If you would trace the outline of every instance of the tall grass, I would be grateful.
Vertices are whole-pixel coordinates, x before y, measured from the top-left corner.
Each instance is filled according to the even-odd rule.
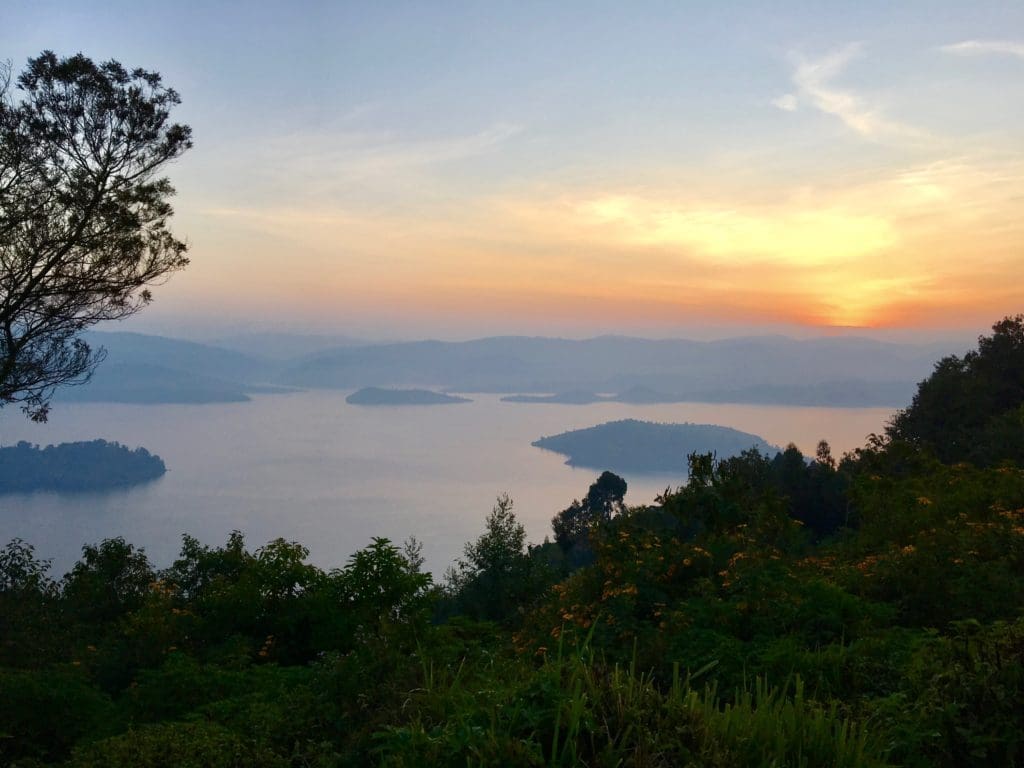
[[[571,647],[561,640],[554,653],[535,664],[507,656],[437,668],[429,662],[423,662],[423,686],[411,692],[405,706],[406,722],[377,734],[378,753],[384,766],[539,766],[558,768],[574,766],[667,768],[677,766],[747,766],[863,768],[885,765],[878,748],[862,726],[842,718],[835,704],[823,705],[807,698],[802,680],[774,688],[760,677],[725,700],[711,683],[699,688],[699,680],[713,665],[684,675],[675,664],[671,682],[662,685],[633,662],[626,667],[605,664],[591,649],[587,638]]]

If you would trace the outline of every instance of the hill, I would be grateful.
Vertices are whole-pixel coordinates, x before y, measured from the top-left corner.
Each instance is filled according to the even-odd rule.
[[[106,357],[87,384],[61,389],[54,398],[59,402],[111,402],[140,404],[219,403],[247,401],[249,392],[267,391],[265,384],[275,377],[275,367],[269,361],[213,346],[159,336],[119,332],[91,332],[82,336],[94,348],[104,348]]]
[[[425,387],[514,394],[619,392],[623,402],[656,402],[729,398],[733,402],[768,402],[784,404],[901,405],[913,391],[914,384],[930,372],[933,349],[861,339],[842,338],[799,341],[778,336],[708,342],[608,337],[580,340],[521,337],[496,337],[463,342],[425,341],[340,348],[311,356],[284,368],[280,382],[305,387],[353,389],[368,386]]]

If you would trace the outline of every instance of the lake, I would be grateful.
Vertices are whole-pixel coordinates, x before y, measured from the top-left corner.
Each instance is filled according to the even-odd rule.
[[[0,411],[0,442],[6,446],[21,440],[44,444],[101,438],[147,449],[163,457],[169,470],[163,478],[136,488],[96,494],[65,495],[42,493],[0,496],[0,545],[17,536],[35,545],[38,555],[53,559],[56,575],[63,574],[77,558],[83,544],[119,535],[144,548],[159,568],[173,561],[185,532],[208,544],[222,544],[234,528],[243,531],[252,550],[278,536],[307,545],[313,561],[324,568],[343,565],[350,554],[378,535],[400,542],[413,534],[423,542],[428,567],[439,575],[461,552],[464,544],[478,536],[497,495],[508,491],[532,542],[549,535],[551,517],[585,492],[600,472],[566,467],[563,456],[530,446],[536,438],[618,419],[719,424],[760,435],[773,444],[793,443],[812,456],[819,438],[829,439],[835,456],[862,444],[869,433],[882,431],[891,409],[844,409],[686,403],[646,405],[611,403],[576,405],[502,403],[499,396],[470,394],[473,403],[435,406],[366,407],[346,404],[344,391],[305,391],[256,396],[248,403],[197,405],[68,404],[55,406],[46,425],[32,424],[13,407]],[[661,491],[684,481],[679,475],[628,475],[627,503],[648,503]]]

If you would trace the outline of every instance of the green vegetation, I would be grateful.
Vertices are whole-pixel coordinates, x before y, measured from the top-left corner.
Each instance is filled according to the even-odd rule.
[[[64,443],[43,448],[23,441],[14,446],[0,448],[0,494],[43,490],[64,492],[91,491],[132,485],[156,479],[167,471],[162,459],[143,448],[132,450],[115,442],[95,440],[87,442]]]
[[[1024,470],[986,443],[985,461],[949,463],[924,439],[904,439],[905,413],[889,432],[836,462],[824,444],[810,463],[793,447],[771,459],[753,450],[718,462],[711,454],[690,454],[690,481],[644,508],[623,505],[624,481],[608,472],[553,522],[558,540],[530,547],[509,499],[500,497],[481,534],[439,584],[423,571],[418,545],[375,540],[335,571],[311,566],[304,547],[278,539],[252,552],[238,533],[218,548],[185,536],[180,556],[168,569],[155,572],[142,551],[117,538],[84,548],[82,560],[58,583],[28,544],[15,540],[0,552],[0,763],[18,766],[862,766],[1010,766],[1024,764]],[[942,445],[943,414],[928,415],[919,396],[907,413]],[[990,435],[991,423],[1022,404],[993,399],[993,410],[970,435]],[[1024,317],[998,324],[982,351],[1017,335]],[[957,414],[977,398],[973,384],[953,391],[946,410]],[[1024,344],[1007,352],[1020,366]]]

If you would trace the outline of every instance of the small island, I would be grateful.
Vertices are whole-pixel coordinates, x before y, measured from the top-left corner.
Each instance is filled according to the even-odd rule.
[[[422,389],[391,389],[375,387],[369,387],[358,390],[345,398],[348,404],[376,406],[414,405],[439,405],[472,402],[468,398]]]
[[[40,491],[74,492],[103,490],[130,486],[153,480],[165,474],[167,468],[161,458],[140,447],[133,450],[115,442],[95,441],[54,444],[43,448],[21,440],[17,445],[0,449],[0,494]]]
[[[770,445],[761,437],[726,427],[706,424],[672,424],[645,422],[631,419],[610,422],[589,428],[571,431],[537,440],[531,445],[568,456],[567,465],[623,472],[660,473],[687,473],[687,455],[694,452],[714,452],[720,458],[733,456],[752,448],[771,455],[779,451],[778,447]]]

